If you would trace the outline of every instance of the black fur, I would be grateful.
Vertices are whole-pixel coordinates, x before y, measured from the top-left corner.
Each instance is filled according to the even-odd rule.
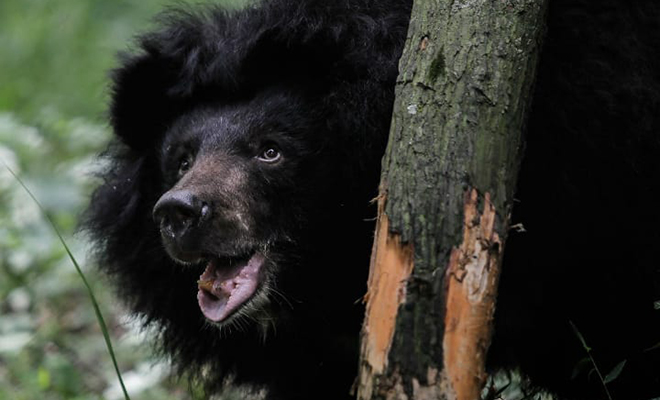
[[[405,39],[410,3],[403,0],[273,0],[232,13],[213,6],[164,14],[161,30],[141,36],[138,52],[122,56],[121,67],[114,72],[111,121],[116,137],[107,154],[109,166],[88,210],[86,226],[96,242],[101,268],[116,280],[121,295],[148,324],[160,327],[158,342],[179,368],[203,379],[211,391],[220,391],[228,375],[235,382],[267,387],[271,399],[339,399],[347,397],[357,367],[357,337],[363,313],[359,300],[364,293],[374,214],[369,202],[376,193],[380,163],[388,132],[398,60]],[[494,366],[521,367],[536,383],[572,399],[601,399],[603,387],[585,374],[572,379],[571,371],[584,354],[567,321],[572,320],[585,336],[604,371],[625,358],[629,362],[610,388],[617,399],[645,399],[660,395],[659,351],[642,351],[660,340],[660,323],[652,302],[658,299],[658,263],[655,256],[660,212],[654,197],[660,184],[659,149],[660,75],[660,14],[655,2],[555,0],[551,3],[548,33],[529,125],[528,143],[513,222],[524,224],[527,233],[512,234],[507,249],[492,358]],[[248,305],[219,328],[208,323],[197,306],[197,282],[208,258],[236,258],[256,249],[267,257],[262,286]],[[152,216],[159,198],[181,201],[179,189],[195,196],[195,213],[203,203],[210,207],[210,221],[195,220],[195,229],[178,237],[161,211]],[[282,158],[269,165],[258,158],[273,143]]]
[[[385,146],[397,69],[396,60],[403,46],[409,11],[405,2],[277,0],[234,13],[215,7],[165,14],[162,30],[141,36],[139,52],[122,57],[122,66],[114,74],[111,120],[117,140],[109,152],[111,165],[105,175],[106,183],[94,192],[87,225],[97,242],[102,268],[117,280],[122,295],[146,322],[160,327],[162,347],[182,369],[191,369],[216,391],[230,373],[235,381],[268,386],[272,398],[316,398],[339,399],[348,395],[357,362],[357,336],[363,313],[359,300],[364,293],[374,215],[369,202],[376,194],[380,158]],[[250,209],[250,232],[227,246],[223,232],[208,226],[199,234],[204,244],[193,250],[199,253],[240,253],[240,247],[259,246],[268,255],[267,287],[252,306],[259,309],[248,317],[237,316],[219,330],[208,325],[197,304],[197,281],[205,266],[180,266],[168,256],[151,213],[156,201],[177,182],[178,158],[167,153],[181,145],[191,146],[198,160],[216,157],[216,169],[202,186],[213,187],[213,194],[231,207]],[[284,157],[280,165],[264,165],[253,158],[259,152],[253,147],[269,141],[278,143]],[[251,178],[233,194],[222,189],[232,167]]]
[[[520,365],[536,384],[550,387],[570,399],[605,399],[605,393],[589,362],[577,377],[571,377],[579,360],[587,357],[568,321],[573,322],[593,350],[593,355],[604,375],[621,361],[628,360],[621,375],[608,385],[614,399],[649,399],[660,396],[660,350],[644,351],[660,341],[660,310],[654,310],[654,301],[660,300],[660,263],[655,251],[660,233],[654,226],[660,219],[660,209],[655,205],[660,186],[660,4],[655,1],[629,1],[550,0],[548,25],[527,132],[527,144],[518,186],[512,222],[524,224],[526,233],[512,232],[508,240],[496,314],[496,340],[492,348],[492,358],[510,365]]]

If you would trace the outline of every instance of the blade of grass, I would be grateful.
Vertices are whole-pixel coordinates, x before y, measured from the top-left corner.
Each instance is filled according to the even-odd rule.
[[[99,307],[98,303],[91,287],[77,261],[73,255],[53,220],[38,200],[16,173],[3,161],[4,166],[28,194],[39,208],[59,239],[69,258],[72,262],[77,272],[85,286],[93,306],[96,317],[99,324],[105,340],[106,346],[110,355],[115,371],[123,392],[125,400],[131,400],[121,375],[106,324]]]
[[[570,326],[580,341],[590,360],[607,396],[608,400],[613,400],[610,394],[607,386],[607,382],[601,373],[591,353],[591,348],[587,344],[583,336],[580,332],[575,324],[571,321],[569,321]],[[624,366],[622,364],[621,368]]]

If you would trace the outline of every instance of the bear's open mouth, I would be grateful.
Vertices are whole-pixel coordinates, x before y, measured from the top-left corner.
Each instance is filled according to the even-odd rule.
[[[199,290],[197,295],[198,303],[202,312],[206,318],[214,322],[221,322],[227,319],[254,295],[260,284],[261,269],[265,261],[265,257],[260,253],[256,252],[250,256],[227,259],[214,259],[208,262],[206,268],[200,277],[198,283]]]

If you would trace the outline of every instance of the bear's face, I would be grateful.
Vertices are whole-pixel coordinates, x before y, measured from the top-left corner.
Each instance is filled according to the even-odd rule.
[[[234,316],[265,308],[280,263],[291,243],[302,235],[299,229],[309,186],[300,182],[319,180],[316,169],[318,140],[310,142],[308,128],[303,117],[291,118],[297,106],[297,97],[279,92],[262,94],[251,100],[234,104],[200,105],[178,117],[161,140],[159,149],[160,169],[164,191],[153,208],[153,217],[160,231],[162,243],[170,258],[178,263],[200,268],[197,297],[200,309],[208,320],[219,325],[229,323]]]

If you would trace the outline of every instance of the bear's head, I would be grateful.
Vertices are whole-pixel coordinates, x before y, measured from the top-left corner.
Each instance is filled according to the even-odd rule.
[[[115,138],[107,152],[103,184],[94,192],[85,225],[95,244],[101,268],[116,282],[121,295],[144,322],[159,329],[158,344],[183,368],[204,377],[213,386],[221,386],[229,374],[236,382],[247,381],[282,388],[288,385],[303,393],[304,386],[317,387],[320,379],[351,383],[357,359],[357,337],[363,313],[359,300],[364,295],[373,228],[374,205],[369,203],[376,194],[381,158],[387,139],[398,60],[407,28],[408,5],[396,2],[346,1],[341,2],[277,0],[233,13],[212,7],[192,12],[176,12],[166,15],[161,29],[140,37],[138,50],[122,57],[120,67],[114,71],[110,115]]]

